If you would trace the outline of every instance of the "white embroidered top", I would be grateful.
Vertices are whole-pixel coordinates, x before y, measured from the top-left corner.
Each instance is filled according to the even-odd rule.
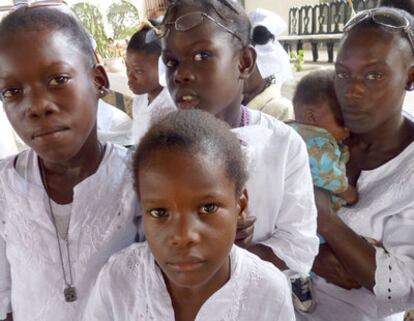
[[[107,142],[105,146],[105,155],[96,173],[87,178],[75,187],[69,232],[70,251],[74,284],[77,290],[78,300],[72,303],[65,302],[63,292],[65,287],[55,231],[49,215],[49,208],[47,195],[41,181],[38,165],[38,159],[34,151],[28,150],[19,154],[19,163],[27,163],[26,168],[37,168],[36,182],[32,182],[18,173],[14,167],[15,156],[0,161],[0,321],[12,309],[14,321],[79,321],[91,288],[100,269],[111,255],[132,243],[137,232],[132,218],[138,214],[138,204],[133,190],[129,168],[130,155],[126,149]],[[62,246],[64,262],[67,270],[66,247]]]
[[[330,321],[387,321],[396,320],[400,321],[404,318],[399,312],[414,307],[414,159],[414,143],[412,143],[396,157],[385,164],[373,170],[363,171],[358,180],[357,187],[359,194],[359,202],[351,208],[342,208],[338,213],[342,220],[359,235],[380,241],[382,247],[376,247],[376,268],[374,294],[363,288],[349,291],[328,283],[320,277],[316,278],[314,287],[318,304],[314,313],[298,317],[299,320]]]
[[[112,257],[102,270],[89,300],[83,320],[88,321],[124,321],[129,320],[150,321],[171,321],[175,320],[173,307],[161,271],[157,266],[146,242],[138,244],[134,244]],[[254,320],[267,321],[295,321],[289,286],[283,274],[270,264],[261,260],[256,256],[244,250],[234,246],[230,254],[231,266],[231,276],[228,282],[205,302],[198,313],[195,321],[250,321]]]
[[[313,186],[306,147],[300,136],[290,127],[268,115],[254,110],[249,110],[249,126],[241,127],[233,129],[240,139],[248,161],[248,177],[247,188],[249,196],[249,213],[257,218],[255,225],[253,241],[262,243],[272,248],[275,254],[286,263],[289,268],[301,275],[307,275],[312,267],[314,258],[318,252],[319,241],[316,235],[316,208],[314,202]]]
[[[133,140],[135,144],[142,138],[149,128],[152,121],[158,117],[162,116],[171,111],[175,109],[175,104],[170,95],[167,88],[164,88],[152,102],[148,104],[148,94],[140,95],[135,97],[133,103]]]

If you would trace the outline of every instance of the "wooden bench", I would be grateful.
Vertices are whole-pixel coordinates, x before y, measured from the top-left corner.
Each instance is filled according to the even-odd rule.
[[[326,46],[328,54],[328,60],[331,64],[334,60],[334,46],[338,43],[342,36],[344,26],[351,16],[351,9],[346,0],[337,0],[332,2],[311,6],[294,7],[289,9],[289,35],[278,37],[278,39],[288,53],[295,48],[297,52],[303,48],[303,43],[311,43],[313,60],[315,62],[319,60],[318,47],[322,44]],[[360,11],[378,6],[379,0],[353,0],[355,10]]]

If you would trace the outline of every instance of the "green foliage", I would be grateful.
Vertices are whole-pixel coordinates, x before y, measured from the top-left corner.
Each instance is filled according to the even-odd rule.
[[[293,59],[294,60],[293,65],[296,71],[299,72],[304,70],[303,66],[304,62],[304,50],[302,49],[297,52],[291,51],[290,55],[291,59]]]
[[[108,57],[110,54],[108,48],[108,39],[105,33],[103,23],[103,19],[102,15],[97,7],[89,3],[85,2],[81,2],[72,6],[72,9],[78,17],[82,23],[85,28],[90,32],[92,36],[95,40],[97,44],[97,48],[96,49],[97,53],[103,57]]]
[[[137,8],[133,5],[125,0],[121,0],[120,2],[113,3],[108,10],[107,17],[108,21],[111,25],[114,33],[114,39],[129,39],[133,34],[136,30],[139,20],[139,16]]]

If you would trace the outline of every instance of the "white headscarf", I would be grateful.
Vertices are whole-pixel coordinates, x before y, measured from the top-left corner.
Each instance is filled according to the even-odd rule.
[[[161,55],[158,60],[158,71],[159,83],[162,87],[166,87],[167,86],[166,75],[166,67],[163,61]]]
[[[281,83],[293,78],[289,56],[281,45],[277,40],[272,41],[264,45],[256,45],[255,47],[257,54],[257,65],[262,78],[266,78],[272,75],[275,75],[278,82]],[[257,26],[265,26],[275,37],[275,38],[285,30],[287,26],[285,21],[280,16],[269,10],[259,8],[249,13],[248,15],[253,28]]]

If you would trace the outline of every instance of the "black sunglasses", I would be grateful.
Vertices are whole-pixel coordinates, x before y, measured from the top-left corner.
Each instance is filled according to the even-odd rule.
[[[381,26],[388,28],[392,30],[402,30],[406,35],[410,43],[413,52],[414,54],[414,38],[413,34],[411,30],[411,25],[409,20],[405,17],[397,13],[386,8],[375,8],[360,12],[350,20],[348,22],[344,27],[344,32],[349,31],[357,25],[369,19],[372,19],[372,21]]]

